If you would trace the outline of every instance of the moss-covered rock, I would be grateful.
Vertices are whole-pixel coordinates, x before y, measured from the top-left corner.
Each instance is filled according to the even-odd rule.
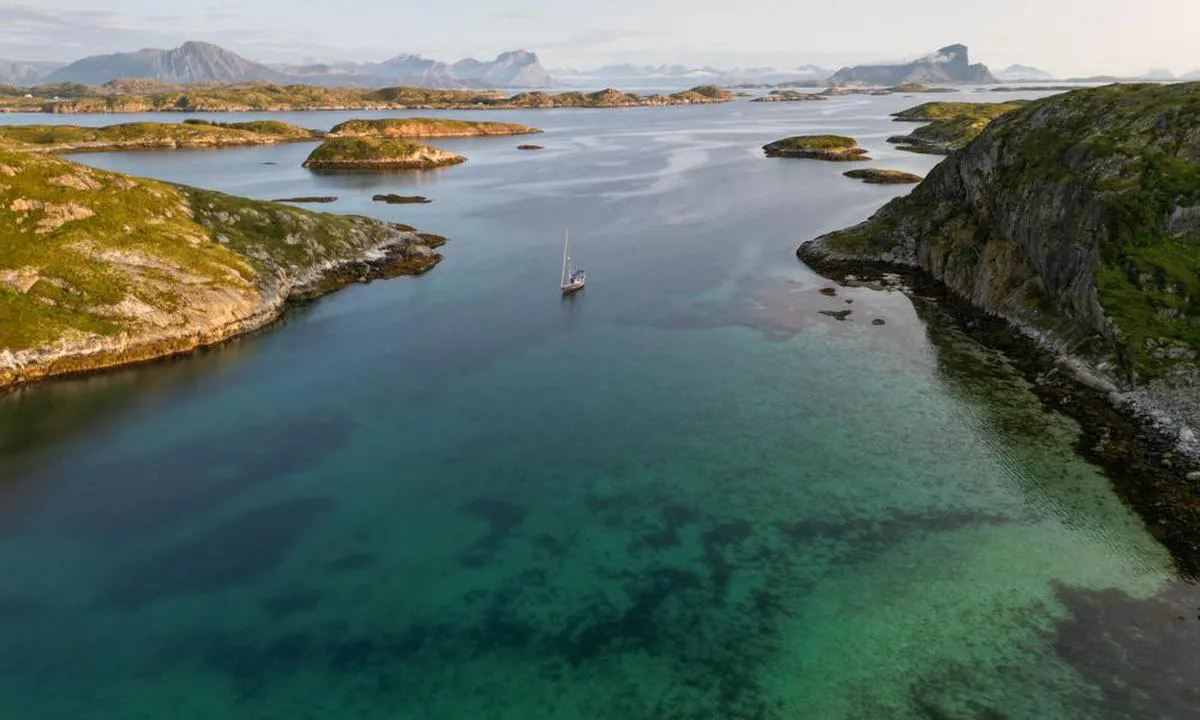
[[[75,125],[0,125],[0,137],[31,146],[35,149],[48,152],[70,152],[133,149],[207,148],[275,144],[287,142],[310,141],[320,137],[319,133],[300,127],[277,121],[264,121],[228,124],[194,121],[179,123],[138,122],[99,127],[86,127]]]
[[[872,169],[859,169],[847,171],[843,175],[853,179],[857,179],[869,184],[912,184],[921,182],[922,177],[912,173],[888,169]]]
[[[539,129],[517,123],[467,121],[444,118],[391,118],[368,120],[357,119],[344,122],[333,127],[327,135],[332,138],[343,137],[407,138],[500,136],[542,133]]]
[[[1200,349],[1200,83],[1170,85],[1126,85],[1080,90],[1031,103],[1000,116],[964,149],[944,160],[912,194],[892,201],[865,224],[820,238],[800,248],[800,256],[813,263],[882,262],[922,268],[976,305],[1007,318],[1063,349],[1083,356],[1119,386],[1156,389],[1167,404],[1195,422],[1200,419],[1200,374],[1196,373]]]
[[[410,170],[429,169],[453,165],[465,162],[466,158],[435,147],[414,141],[396,138],[372,138],[342,137],[328,140],[315,149],[303,164],[307,168],[321,170]]]
[[[869,160],[866,150],[858,146],[858,142],[853,138],[834,135],[810,135],[785,138],[762,146],[767,157],[780,157],[805,158],[832,161],[856,161]]]
[[[258,328],[276,318],[287,300],[317,295],[358,279],[401,273],[424,272],[440,259],[410,228],[359,217],[336,216],[91,169],[0,138],[0,386],[51,376],[104,368],[184,352]]]
[[[965,146],[982,132],[995,119],[1024,105],[1025,101],[1001,103],[930,102],[893,114],[896,121],[925,122],[931,123],[913,131],[909,134],[890,137],[887,141],[909,151],[928,154],[947,154]]]

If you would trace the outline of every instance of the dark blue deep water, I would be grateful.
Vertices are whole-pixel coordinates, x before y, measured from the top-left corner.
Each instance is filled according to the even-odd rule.
[[[898,718],[1193,718],[1200,699],[1200,600],[1099,470],[1076,455],[1077,425],[1045,409],[1004,359],[964,338],[935,308],[897,292],[833,286],[794,259],[800,241],[860,220],[904,188],[868,187],[840,176],[846,165],[763,158],[759,146],[786,135],[832,131],[860,138],[879,166],[926,172],[938,158],[900,153],[882,141],[907,129],[887,116],[924,98],[845,98],[814,104],[456,114],[542,126],[544,152],[517,152],[518,137],[436,142],[469,156],[469,164],[431,173],[317,176],[299,167],[312,144],[234,150],[81,155],[96,166],[261,198],[339,195],[328,211],[370,214],[448,236],[444,262],[429,275],[360,285],[295,310],[270,330],[182,359],[0,395],[0,716],[6,720],[277,718],[449,719]],[[557,293],[563,227],[569,224],[589,287],[566,302]],[[0,116],[0,122],[122,122],[144,117]],[[386,206],[369,199],[380,192],[429,195],[431,205]],[[350,114],[301,112],[282,119],[327,128]],[[845,322],[818,314],[849,308]]]

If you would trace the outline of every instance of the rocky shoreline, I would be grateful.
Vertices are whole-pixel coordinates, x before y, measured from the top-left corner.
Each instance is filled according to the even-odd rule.
[[[185,355],[259,330],[279,319],[292,303],[312,300],[354,284],[406,275],[422,275],[442,261],[442,256],[431,251],[446,241],[439,236],[419,233],[397,225],[396,232],[362,251],[362,256],[336,260],[307,270],[295,278],[279,272],[260,288],[258,302],[248,307],[243,303],[227,307],[223,316],[205,318],[206,322],[149,333],[127,334],[106,338],[64,339],[49,346],[22,351],[0,350],[0,393],[41,380],[105,371]]]
[[[1200,581],[1200,475],[1200,455],[1193,444],[1179,442],[1180,425],[1163,419],[1163,409],[1137,392],[1123,393],[1081,359],[1062,352],[1039,331],[982,310],[921,269],[912,266],[844,256],[810,242],[797,249],[797,257],[820,274],[844,284],[899,288],[915,300],[930,300],[968,336],[986,346],[999,351],[1025,376],[1047,409],[1066,414],[1078,422],[1081,432],[1077,450],[1083,457],[1103,467],[1120,496],[1140,515],[1151,533],[1170,550],[1182,574]]]

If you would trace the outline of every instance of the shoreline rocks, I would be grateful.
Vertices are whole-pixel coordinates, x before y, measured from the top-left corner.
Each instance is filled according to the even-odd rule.
[[[372,197],[373,202],[380,202],[388,204],[426,204],[433,201],[423,196],[409,196],[394,194],[377,194]]]
[[[924,179],[920,176],[912,173],[888,169],[857,169],[844,172],[843,175],[849,178],[861,180],[868,184],[912,184],[919,183]]]
[[[337,201],[339,197],[333,196],[303,196],[292,198],[283,198],[272,200],[272,202],[281,203],[303,204],[310,203],[318,204],[327,203],[332,203]]]

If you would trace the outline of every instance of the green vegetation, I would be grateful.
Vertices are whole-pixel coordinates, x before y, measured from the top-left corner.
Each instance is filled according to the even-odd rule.
[[[1006,103],[931,102],[894,114],[896,121],[931,122],[907,135],[890,137],[887,142],[899,145],[904,149],[916,152],[934,154],[947,154],[963,147],[980,134],[995,119],[1025,105],[1025,100]]]
[[[930,122],[930,124],[916,129],[909,134],[888,138],[889,143],[900,145],[902,149],[926,154],[946,154],[964,147],[981,133],[995,119],[1025,105],[1026,101],[1003,103],[930,102],[893,114],[896,121]]]
[[[411,140],[396,138],[374,138],[341,137],[328,140],[314,150],[303,166],[315,169],[427,169],[465,162],[465,158],[435,147]]]
[[[192,121],[178,124],[149,122],[121,124],[96,128],[73,125],[0,125],[0,137],[55,152],[125,148],[176,148],[271,144],[280,142],[312,140],[318,137],[316,133],[296,126],[274,121],[222,124]]]
[[[911,195],[892,201],[867,224],[823,238],[818,244],[845,255],[875,258],[900,253],[990,309],[1051,332],[1098,361],[1112,362],[1131,383],[1152,383],[1194,371],[1200,352],[1200,131],[1200,82],[1171,85],[1116,85],[1065,93],[1012,109],[984,130],[984,138],[942,163]],[[923,114],[944,116],[946,108],[925,108]]]
[[[514,123],[466,121],[444,118],[392,118],[388,119],[366,120],[357,119],[344,122],[333,127],[328,133],[329,137],[383,137],[388,138],[457,137],[533,134],[542,132],[536,128]]]
[[[205,233],[191,218],[183,194],[167,184],[97,171],[59,159],[9,148],[0,148],[0,225],[3,229],[0,260],[0,347],[15,351],[53,343],[68,333],[111,335],[125,328],[118,306],[129,297],[136,303],[166,309],[176,308],[184,301],[171,274],[182,270],[202,283],[247,290],[255,274],[244,260],[220,245],[205,241]]]
[[[257,327],[276,316],[284,299],[327,292],[359,278],[425,272],[439,260],[427,241],[403,227],[355,216],[334,216],[92,169],[36,150],[43,149],[0,136],[0,385],[67,372],[85,371],[189,350]],[[229,128],[182,126],[205,131]]]
[[[400,87],[373,89],[255,83],[240,85],[206,84],[181,87],[135,80],[110,82],[103,87],[76,85],[39,86],[11,95],[0,95],[0,110],[63,113],[182,111],[195,112],[313,110],[317,109],[370,110],[427,108],[480,109],[566,107],[608,107],[726,102],[735,97],[728,91],[711,86],[702,86],[668,95],[641,96],[610,89],[594,93],[571,92],[558,94],[540,92],[522,93],[508,97],[497,91],[448,90]]]
[[[869,160],[866,151],[858,146],[858,142],[853,138],[834,135],[810,135],[808,136],[796,136],[782,139],[763,146],[764,152],[771,157],[795,157],[839,161]]]

